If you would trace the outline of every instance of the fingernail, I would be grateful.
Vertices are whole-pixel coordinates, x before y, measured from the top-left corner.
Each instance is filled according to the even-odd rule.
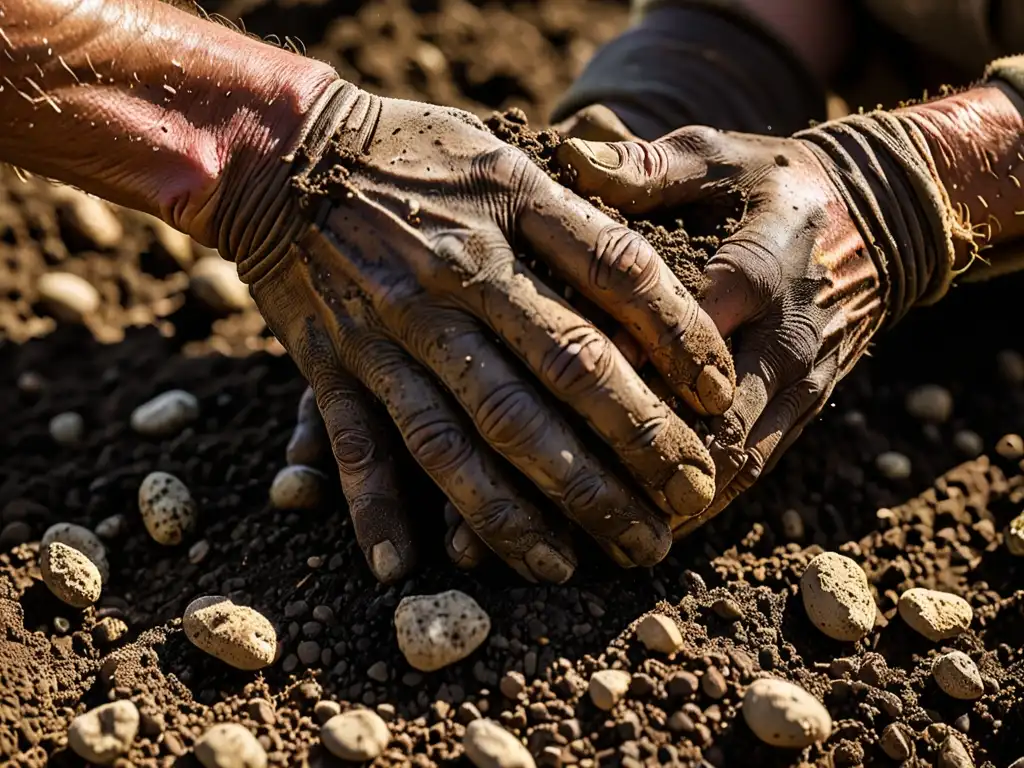
[[[689,518],[701,512],[710,503],[714,496],[715,487],[714,478],[696,466],[684,465],[667,482],[664,489],[665,494],[674,511],[679,515],[685,518]]]
[[[575,564],[547,543],[539,542],[532,547],[525,555],[524,560],[532,572],[544,580],[559,584],[563,583],[571,577],[575,570]]]
[[[625,552],[613,543],[605,541],[600,543],[601,548],[607,553],[616,564],[625,569],[635,568],[636,564]]]
[[[699,374],[696,383],[696,393],[702,405],[709,414],[716,415],[724,413],[731,406],[734,394],[734,387],[728,377],[715,367],[711,365],[706,365]]]
[[[592,164],[608,170],[616,170],[622,166],[622,158],[618,150],[612,145],[601,142],[590,142],[579,139],[573,139],[568,142],[585,158]]]
[[[661,561],[668,553],[672,544],[672,535],[668,525],[660,520],[649,519],[644,521],[635,521],[621,534],[617,536],[617,543],[628,555],[635,564],[642,567],[650,567]]]
[[[395,546],[389,539],[375,544],[371,551],[371,566],[379,581],[387,583],[401,576],[402,562]]]

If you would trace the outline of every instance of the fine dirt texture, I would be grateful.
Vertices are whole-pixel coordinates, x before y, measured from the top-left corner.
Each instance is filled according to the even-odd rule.
[[[319,720],[357,706],[375,709],[389,724],[392,739],[377,765],[464,763],[465,724],[483,714],[518,736],[541,765],[896,765],[879,744],[886,727],[898,722],[918,766],[948,764],[961,741],[974,765],[1004,767],[1023,756],[1024,566],[1004,548],[1002,530],[1023,506],[1024,480],[1018,461],[993,451],[1001,435],[1024,430],[1024,371],[996,365],[1000,350],[1022,351],[1019,325],[1002,320],[1024,286],[1020,278],[955,290],[937,308],[916,312],[859,365],[776,471],[652,570],[618,571],[592,552],[569,586],[526,586],[497,564],[466,575],[444,561],[440,499],[425,491],[415,512],[429,532],[422,569],[403,585],[380,587],[370,575],[338,497],[312,512],[275,511],[266,500],[271,481],[281,467],[303,382],[252,308],[220,316],[187,287],[197,248],[183,252],[149,219],[118,212],[122,232],[111,246],[80,230],[45,183],[0,179],[0,377],[0,766],[82,765],[66,744],[72,718],[112,699],[132,699],[142,714],[141,728],[120,764],[197,766],[193,745],[214,722],[239,722],[257,736],[273,766],[341,764],[320,745]],[[622,7],[593,0],[536,0],[508,8],[449,0],[376,1],[341,19],[330,3],[239,1],[218,9],[231,18],[243,13],[249,32],[289,34],[382,93],[433,99],[476,109],[519,106],[538,122],[594,45],[625,20]],[[392,617],[401,597],[454,589],[469,593],[491,617],[491,635],[469,658],[435,673],[416,673],[399,653]],[[879,610],[874,630],[856,644],[831,641],[809,622],[796,587],[805,565],[824,550],[840,551],[864,566]],[[179,621],[189,601],[217,593],[264,613],[281,643],[277,660],[260,672],[237,671],[189,644]],[[828,742],[799,751],[766,746],[751,733],[738,709],[747,684],[765,673],[791,680],[825,702],[836,726]],[[105,533],[111,574],[97,605],[79,611],[58,601],[40,580],[38,539],[53,522],[73,522]],[[144,476],[160,469],[186,483],[199,509],[198,529],[181,546],[165,547],[149,538],[138,511],[137,493]],[[912,586],[941,589],[966,597],[975,612],[971,628],[953,640],[933,644],[907,627],[896,613],[898,594]],[[199,399],[200,417],[173,438],[143,438],[129,428],[131,411],[157,393],[185,388]],[[100,292],[100,306],[83,327],[54,320],[39,302],[38,278],[55,270],[82,275]],[[986,693],[976,701],[958,701],[939,690],[930,673],[934,658],[950,649],[966,652],[980,667]],[[952,418],[926,427],[905,412],[904,396],[924,382],[944,385],[955,397]],[[684,641],[673,659],[644,648],[634,627],[650,610],[669,615]],[[610,712],[597,709],[585,690],[592,672],[612,667],[631,673],[629,690]],[[84,434],[77,444],[56,445],[47,428],[50,418],[68,410],[84,416]],[[876,456],[896,450],[910,459],[910,477],[888,480],[875,467]],[[963,428],[981,436],[982,456],[964,456]],[[106,519],[123,515],[119,533]]]

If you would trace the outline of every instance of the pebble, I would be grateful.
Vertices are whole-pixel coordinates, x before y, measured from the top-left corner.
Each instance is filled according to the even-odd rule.
[[[899,598],[898,611],[902,619],[913,629],[934,642],[949,639],[960,634],[969,627],[973,617],[972,609],[967,601],[957,595],[921,588],[913,588],[904,592]]]
[[[982,437],[973,430],[958,430],[954,435],[953,440],[954,447],[962,454],[969,458],[974,458],[981,454],[984,449],[984,442]]]
[[[100,765],[109,764],[128,751],[138,732],[140,720],[138,709],[130,700],[122,699],[98,707],[76,717],[72,722],[68,731],[68,744],[74,752],[85,760]]]
[[[607,711],[611,710],[627,693],[631,680],[631,674],[625,671],[614,669],[606,669],[595,672],[591,677],[588,688],[589,695],[593,703],[600,709]]]
[[[320,657],[321,647],[316,641],[311,640],[307,640],[299,643],[297,650],[297,655],[300,662],[305,666],[310,666],[317,663]]]
[[[193,544],[189,549],[188,554],[189,563],[194,564],[198,564],[206,558],[210,551],[211,547],[209,541],[205,539],[201,539]]]
[[[93,627],[92,634],[94,641],[101,645],[110,645],[116,642],[128,634],[128,626],[122,619],[112,616],[107,616],[103,618]]]
[[[816,698],[802,688],[790,682],[775,678],[762,678],[751,684],[744,696],[742,710],[745,721],[755,735],[765,743],[778,747],[801,748],[826,740],[831,734],[833,724],[829,712]]]
[[[535,761],[523,743],[493,720],[480,718],[472,721],[466,728],[463,743],[466,755],[477,768],[534,768]]]
[[[194,749],[195,756],[205,768],[265,768],[268,762],[265,750],[255,736],[245,727],[237,723],[221,723],[211,727],[196,741]]]
[[[849,642],[857,641],[867,635],[874,627],[876,608],[865,573],[855,560],[834,552],[825,552],[813,558],[801,576],[800,589],[805,609],[812,622],[824,633],[833,639]]]
[[[1010,433],[1001,437],[995,446],[995,450],[998,455],[1008,460],[1015,461],[1024,456],[1024,441],[1019,434]]]
[[[258,670],[272,663],[276,655],[277,639],[273,625],[261,614],[251,607],[236,605],[226,597],[212,595],[197,598],[186,607],[182,621],[185,634],[192,643],[205,652],[236,668],[244,670]]]
[[[239,279],[236,265],[218,256],[202,256],[197,260],[189,275],[191,291],[202,303],[217,313],[229,313],[243,310],[254,305],[247,286]]]
[[[409,596],[402,599],[396,610],[394,619],[399,648],[411,666],[422,672],[431,672],[454,663],[470,655],[486,639],[491,627],[490,617],[471,596],[457,590],[452,590],[434,595]]]
[[[727,692],[727,682],[721,672],[715,667],[710,667],[701,679],[701,687],[705,694],[715,700],[723,698]]]
[[[878,455],[875,460],[876,467],[883,476],[891,480],[901,480],[910,477],[912,469],[911,461],[908,457],[901,453],[893,451],[887,451]]]
[[[155,471],[146,476],[139,488],[138,495],[138,505],[145,526],[151,537],[158,543],[169,546],[179,545],[196,527],[197,519],[196,505],[187,486],[175,476],[165,472]]]
[[[321,740],[327,750],[341,759],[356,762],[363,762],[375,759],[385,750],[391,738],[390,730],[383,719],[373,711],[362,709],[355,709],[332,717],[321,728]]]
[[[104,584],[109,577],[109,566],[104,545],[96,535],[88,529],[71,523],[56,523],[46,530],[40,542],[40,549],[44,550],[50,543],[59,542],[79,551],[92,561],[100,573],[101,580]]]
[[[933,675],[937,684],[945,693],[954,698],[964,700],[974,700],[980,698],[985,692],[984,685],[977,665],[967,654],[960,651],[954,651],[942,655],[935,660],[932,669]]]
[[[180,389],[174,389],[163,393],[137,407],[131,414],[130,423],[133,430],[142,435],[150,437],[169,437],[175,435],[199,417],[199,404],[197,398],[190,393]]]
[[[636,630],[636,636],[648,650],[671,655],[681,650],[684,644],[680,630],[674,621],[669,617],[663,614],[649,614],[640,621]]]
[[[908,737],[906,727],[899,723],[890,723],[883,731],[880,738],[880,745],[887,756],[894,760],[901,761],[909,759],[913,754],[912,743]]]
[[[95,603],[101,595],[102,581],[98,569],[82,552],[59,542],[52,542],[43,551],[40,563],[40,568],[44,582],[53,594],[66,604],[76,608],[84,608]]]
[[[23,521],[17,520],[6,524],[0,531],[0,552],[4,552],[27,542],[31,539],[32,533],[31,527]]]
[[[69,447],[77,445],[81,442],[84,435],[84,420],[80,414],[70,411],[55,415],[49,422],[48,427],[52,439],[59,445]]]
[[[340,714],[340,704],[332,700],[320,700],[314,707],[314,715],[318,723],[323,724],[332,718]]]
[[[49,272],[41,276],[37,283],[37,289],[41,301],[58,320],[70,323],[80,323],[88,316],[96,312],[100,305],[100,296],[96,288],[86,280],[74,274],[63,272]]]
[[[1002,379],[1007,383],[1013,385],[1019,385],[1024,384],[1024,356],[1015,350],[1006,349],[997,353],[996,360],[997,369]]]
[[[921,421],[939,424],[946,422],[952,414],[954,403],[952,395],[945,387],[932,384],[925,384],[912,389],[907,395],[905,401],[905,407],[909,415]]]
[[[784,536],[791,541],[800,541],[804,538],[805,532],[805,526],[803,518],[798,510],[790,508],[784,511],[781,518],[781,523]]]
[[[93,249],[104,250],[114,247],[122,239],[124,232],[123,225],[107,203],[97,198],[70,187],[61,187],[53,196],[59,201],[58,213],[63,223],[79,236]]]
[[[504,675],[499,684],[499,689],[503,696],[512,701],[516,701],[520,696],[526,692],[526,684],[524,675],[518,671],[512,670]]]
[[[949,734],[942,743],[939,749],[938,760],[938,768],[975,768],[975,765],[969,753],[959,738]]]
[[[1024,556],[1024,511],[1009,523],[1005,532],[1004,537],[1006,547],[1010,553],[1016,556]]]
[[[95,530],[96,535],[102,539],[109,541],[113,540],[119,537],[123,531],[125,526],[125,517],[120,514],[115,514],[103,519],[96,525]]]
[[[278,509],[313,509],[319,506],[323,499],[327,477],[317,469],[302,465],[292,465],[284,468],[278,472],[272,483],[269,494],[271,504]]]

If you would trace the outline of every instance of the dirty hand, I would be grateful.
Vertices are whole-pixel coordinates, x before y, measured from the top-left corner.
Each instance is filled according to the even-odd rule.
[[[885,318],[899,319],[911,305],[938,298],[951,280],[951,241],[959,234],[933,171],[935,166],[918,124],[927,120],[919,114],[898,112],[857,116],[827,123],[787,139],[724,132],[702,127],[685,128],[652,142],[593,143],[570,140],[560,150],[560,160],[576,173],[576,189],[632,212],[708,204],[730,202],[743,213],[739,225],[723,241],[706,268],[711,285],[700,303],[724,337],[731,339],[738,383],[735,398],[727,412],[711,421],[713,437],[709,445],[716,464],[717,497],[706,511],[679,530],[686,532],[718,512],[759,477],[822,408],[836,384],[854,365]]]

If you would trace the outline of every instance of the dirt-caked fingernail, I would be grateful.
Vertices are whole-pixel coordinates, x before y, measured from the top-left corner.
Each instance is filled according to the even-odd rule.
[[[392,581],[401,575],[403,563],[395,546],[389,539],[375,544],[371,551],[371,566],[378,580],[386,583]]]
[[[713,365],[706,365],[697,377],[696,386],[696,394],[707,413],[717,415],[725,412],[731,406],[734,395],[734,386],[728,377]]]
[[[527,551],[524,558],[525,563],[536,576],[543,580],[559,584],[563,583],[571,577],[575,570],[575,564],[549,544],[540,541]]]
[[[487,555],[488,550],[486,546],[464,521],[459,521],[454,527],[449,529],[446,546],[450,559],[460,569],[472,569],[481,563]]]
[[[637,565],[643,567],[649,567],[658,563],[668,554],[673,541],[670,528],[666,523],[659,519],[649,517],[645,519],[633,521],[630,526],[616,537],[616,543],[629,557]]]
[[[715,484],[713,476],[698,467],[691,465],[682,465],[666,484],[664,490],[667,499],[675,512],[684,518],[689,518],[699,513],[712,501],[715,491]]]
[[[590,142],[579,139],[570,139],[567,143],[584,159],[592,165],[608,170],[616,170],[622,166],[622,156],[613,145],[602,142]]]

